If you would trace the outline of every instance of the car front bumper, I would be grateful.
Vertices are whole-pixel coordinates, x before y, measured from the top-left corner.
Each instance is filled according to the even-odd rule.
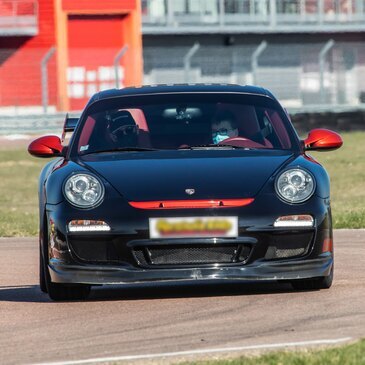
[[[262,214],[262,201],[256,208],[254,203],[245,210],[219,211],[219,215],[233,215],[239,217],[239,235],[235,238],[180,239],[156,240],[150,238],[148,228],[148,216],[169,216],[171,212],[140,212],[136,210],[123,210],[117,211],[107,219],[112,228],[112,232],[104,233],[72,234],[66,230],[69,219],[82,219],[86,213],[75,210],[66,209],[65,203],[55,206],[48,206],[47,212],[48,226],[48,266],[52,281],[61,283],[110,284],[161,282],[231,280],[252,281],[262,281],[291,280],[329,276],[333,265],[333,252],[324,250],[326,240],[332,240],[332,229],[329,202],[319,199],[315,199],[304,207],[281,205],[272,207],[270,213]],[[197,263],[191,262],[187,265],[163,265],[150,262],[141,262],[135,254],[138,247],[151,249],[165,247],[174,247],[178,250],[182,247],[215,247],[216,244],[221,247],[236,245],[249,248],[249,254],[239,262],[225,263]],[[303,214],[311,211],[316,225],[309,228],[274,228],[273,223],[278,216],[289,214]],[[303,247],[300,257],[275,257],[269,253],[278,248],[278,255],[286,250],[297,249]],[[97,208],[87,213],[89,219],[100,219],[101,215]],[[178,215],[191,216],[198,215],[195,211],[186,210]],[[199,215],[206,216],[213,215],[216,211],[202,211]],[[108,212],[115,212],[110,208]]]
[[[58,260],[52,259],[49,265],[49,269],[52,281],[60,283],[80,283],[96,285],[105,284],[134,284],[148,282],[164,282],[193,281],[197,280],[208,281],[220,280],[265,281],[291,280],[329,276],[333,263],[333,256],[330,252],[319,255],[316,259],[291,260],[276,262],[261,262],[243,266],[217,267],[211,267],[164,269],[140,269],[127,267],[111,266],[89,265],[76,265],[64,264]]]

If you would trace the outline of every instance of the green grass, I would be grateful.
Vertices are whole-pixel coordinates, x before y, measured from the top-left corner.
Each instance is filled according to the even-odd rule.
[[[25,150],[0,150],[0,236],[32,236],[37,234],[38,228],[38,195],[37,190],[39,173],[46,160],[33,158]]]
[[[189,362],[180,363],[180,365],[252,365],[365,365],[365,340],[362,340],[356,343],[339,347],[321,350],[316,350],[292,352],[274,352],[259,356],[247,357],[241,357],[236,359],[207,361]]]
[[[25,149],[19,150],[8,150],[0,149],[0,236],[30,236],[37,235],[38,224],[37,185],[38,176],[42,166],[48,161],[44,159],[39,159],[29,156]],[[365,132],[343,133],[344,145],[341,149],[332,152],[312,153],[325,167],[331,176],[333,220],[335,228],[365,228]]]

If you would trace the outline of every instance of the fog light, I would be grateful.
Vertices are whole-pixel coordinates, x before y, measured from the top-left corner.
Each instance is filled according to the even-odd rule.
[[[97,220],[73,220],[69,222],[68,227],[69,232],[89,232],[106,231],[110,231],[111,229],[109,225],[106,222]]]
[[[283,216],[278,218],[274,223],[274,227],[291,227],[289,228],[296,227],[313,227],[314,225],[314,220],[312,216],[308,215],[290,215],[288,216]]]

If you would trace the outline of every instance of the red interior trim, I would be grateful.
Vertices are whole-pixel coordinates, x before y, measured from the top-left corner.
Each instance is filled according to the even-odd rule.
[[[140,209],[182,209],[205,208],[220,208],[239,207],[248,205],[255,200],[252,198],[248,198],[244,199],[225,199],[191,200],[178,200],[156,201],[134,202],[128,202],[132,207]]]

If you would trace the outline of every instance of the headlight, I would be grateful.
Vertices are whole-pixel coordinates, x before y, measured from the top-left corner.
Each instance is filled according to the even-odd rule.
[[[91,175],[87,174],[75,174],[67,179],[64,185],[64,194],[68,201],[73,205],[80,208],[90,208],[95,206],[100,203],[104,196],[104,187],[102,183],[95,177]]]
[[[310,198],[313,194],[315,189],[315,181],[311,174],[301,169],[297,168],[298,169],[291,169],[284,172],[280,175],[276,181],[276,191],[279,196],[284,200],[291,203],[300,203],[305,201]]]

